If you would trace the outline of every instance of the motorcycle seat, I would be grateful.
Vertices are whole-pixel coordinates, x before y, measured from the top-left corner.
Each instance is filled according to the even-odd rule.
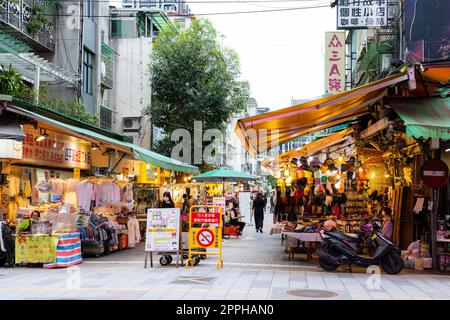
[[[326,231],[325,234],[336,239],[345,241],[350,242],[358,242],[359,240],[359,238],[348,235],[345,234],[340,232],[334,231]]]

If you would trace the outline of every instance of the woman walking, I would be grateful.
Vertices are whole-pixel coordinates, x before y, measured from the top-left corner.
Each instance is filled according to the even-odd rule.
[[[267,200],[264,200],[261,193],[258,193],[253,201],[252,210],[254,210],[255,224],[256,232],[264,233],[263,232],[263,227],[264,213],[264,209],[266,205]]]

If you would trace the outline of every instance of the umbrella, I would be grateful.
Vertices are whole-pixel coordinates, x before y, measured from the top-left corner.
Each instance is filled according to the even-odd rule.
[[[225,190],[224,183],[227,182],[245,182],[258,179],[258,177],[245,173],[241,172],[228,168],[223,167],[221,168],[215,169],[193,177],[196,181],[203,182],[222,182],[223,186],[223,191],[225,194]]]

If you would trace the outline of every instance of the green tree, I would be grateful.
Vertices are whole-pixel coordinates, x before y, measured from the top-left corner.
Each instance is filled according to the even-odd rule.
[[[245,109],[249,95],[249,82],[239,82],[240,68],[239,58],[236,52],[227,48],[222,50],[217,40],[219,34],[208,20],[199,19],[193,21],[189,28],[169,27],[161,31],[153,45],[150,68],[152,83],[152,104],[147,110],[152,119],[153,125],[162,128],[166,134],[154,147],[157,152],[170,156],[172,148],[177,142],[172,142],[170,136],[173,131],[180,128],[187,129],[193,138],[194,121],[202,121],[204,130],[215,128],[224,131],[232,114],[236,114]]]

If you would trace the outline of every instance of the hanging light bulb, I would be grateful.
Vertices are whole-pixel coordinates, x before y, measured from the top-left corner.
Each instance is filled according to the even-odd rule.
[[[341,181],[338,181],[335,185],[336,188],[339,189],[341,185]]]
[[[39,136],[36,137],[35,140],[37,142],[43,141],[45,139],[49,136],[45,129],[40,128],[40,132]]]
[[[361,166],[358,170],[359,172],[363,172],[363,168]]]
[[[150,169],[151,168],[150,164],[146,164],[146,169]]]
[[[92,152],[93,150],[97,150],[99,147],[97,144],[93,143],[92,142],[91,148]]]
[[[289,170],[287,169],[285,170],[284,171],[284,176],[287,176],[285,177],[289,176]]]

